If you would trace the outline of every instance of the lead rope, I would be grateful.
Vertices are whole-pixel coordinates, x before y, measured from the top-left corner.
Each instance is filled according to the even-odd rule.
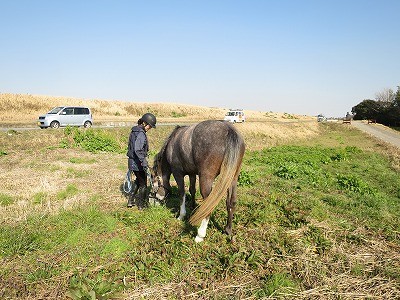
[[[154,189],[154,185],[151,174],[148,167],[147,169],[146,167],[146,173],[150,183],[151,188],[152,192]]]
[[[129,169],[128,171],[125,178],[124,182],[123,187],[124,192],[128,194],[132,191],[132,188],[131,173]]]

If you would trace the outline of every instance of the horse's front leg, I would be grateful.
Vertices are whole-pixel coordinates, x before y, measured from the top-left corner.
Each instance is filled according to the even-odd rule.
[[[167,191],[171,191],[171,187],[170,182],[171,172],[167,172],[164,174],[163,172],[162,181],[163,186],[166,190]]]
[[[179,215],[178,219],[182,221],[185,218],[186,214],[186,200],[184,180],[184,176],[174,174],[174,177],[177,183],[179,192],[180,204],[180,208]]]

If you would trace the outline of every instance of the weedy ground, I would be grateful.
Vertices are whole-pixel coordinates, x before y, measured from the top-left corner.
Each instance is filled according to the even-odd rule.
[[[194,244],[195,228],[175,218],[179,205],[175,190],[166,205],[141,211],[126,208],[126,199],[121,187],[126,170],[126,146],[129,128],[97,129],[86,130],[70,128],[55,130],[10,131],[0,133],[0,261],[0,298],[5,299],[301,299],[400,299],[400,162],[400,151],[342,124],[275,124],[275,129],[261,123],[235,125],[243,134],[247,147],[239,181],[239,199],[234,220],[234,234],[232,238],[221,233],[226,221],[224,202],[220,204],[212,216],[205,242]],[[173,127],[162,126],[149,132],[151,158],[156,153]]]

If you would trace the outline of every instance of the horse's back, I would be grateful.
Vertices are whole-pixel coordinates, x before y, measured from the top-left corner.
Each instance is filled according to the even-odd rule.
[[[197,124],[194,128],[193,133],[193,145],[197,145],[202,147],[206,151],[218,148],[218,147],[223,148],[226,144],[228,138],[233,138],[237,140],[237,143],[245,145],[242,137],[233,125],[228,122],[224,121],[211,120],[207,120]]]
[[[192,135],[192,154],[198,165],[201,165],[206,168],[210,166],[210,164],[214,165],[219,168],[221,164],[227,149],[233,147],[238,149],[239,155],[243,155],[244,149],[244,142],[242,137],[233,125],[228,122],[212,120],[208,120],[200,123],[195,126]]]
[[[216,176],[219,172],[222,162],[227,151],[235,151],[239,156],[243,156],[244,150],[244,143],[243,139],[234,126],[228,122],[213,120],[207,120],[194,125],[181,127],[176,128],[169,138],[165,153],[168,162],[174,172],[178,172],[186,174],[198,174],[206,172]]]

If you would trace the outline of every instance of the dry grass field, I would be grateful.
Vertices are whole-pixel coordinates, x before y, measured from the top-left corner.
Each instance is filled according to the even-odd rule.
[[[208,119],[222,119],[227,110],[222,108],[166,103],[148,103],[92,99],[81,99],[64,97],[42,96],[15,94],[0,94],[0,126],[12,126],[18,124],[31,124],[36,125],[36,121],[39,115],[44,114],[54,107],[67,105],[86,106],[91,108],[95,123],[116,122],[135,122],[144,112],[151,112],[155,114],[160,122],[177,122],[198,121]],[[292,115],[285,113],[251,111],[245,110],[247,120],[252,121],[276,121],[309,120],[314,119],[306,116]]]

